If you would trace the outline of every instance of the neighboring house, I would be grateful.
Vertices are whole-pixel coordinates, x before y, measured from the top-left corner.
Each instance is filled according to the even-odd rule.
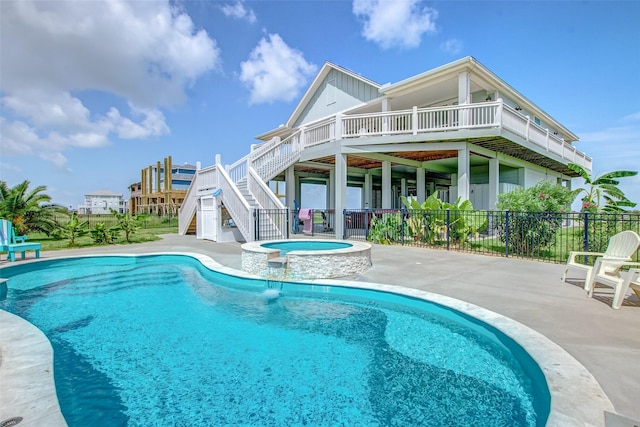
[[[100,190],[85,195],[85,200],[84,205],[78,205],[78,214],[110,214],[112,209],[120,213],[126,212],[126,204],[123,198],[123,194],[118,194],[108,190]]]
[[[188,164],[173,166],[171,156],[164,158],[162,165],[159,160],[155,166],[149,166],[141,170],[141,181],[134,183],[129,186],[130,193],[129,210],[133,215],[154,213],[159,215],[172,214],[177,214],[186,193],[196,173],[196,167]],[[164,173],[171,170],[170,175]]]
[[[420,202],[436,191],[442,200],[470,199],[477,209],[494,209],[499,194],[518,188],[527,188],[542,180],[549,180],[567,186],[576,174],[566,166],[575,162],[591,172],[593,160],[571,145],[579,138],[560,123],[473,58],[467,57],[396,83],[380,85],[334,64],[325,63],[286,123],[257,137],[262,143],[253,147],[249,154],[232,165],[223,167],[218,156],[216,164],[198,171],[180,213],[180,232],[184,234],[195,221],[199,237],[216,239],[210,227],[211,220],[218,228],[220,221],[209,212],[225,207],[246,240],[254,240],[253,210],[285,207],[264,182],[285,181],[286,207],[293,208],[295,200],[300,201],[302,182],[327,184],[327,208],[335,210],[335,230],[337,238],[342,236],[347,187],[360,187],[361,208],[401,208],[400,196],[414,196]],[[302,206],[314,208],[309,201],[302,200]]]

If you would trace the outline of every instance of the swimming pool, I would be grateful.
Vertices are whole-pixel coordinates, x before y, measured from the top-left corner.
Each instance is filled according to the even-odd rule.
[[[280,251],[280,256],[285,256],[288,252],[297,250],[302,251],[323,251],[341,249],[350,248],[353,246],[351,243],[335,241],[317,240],[290,240],[286,241],[278,241],[263,243],[260,244],[261,247],[272,249],[276,249]]]
[[[258,424],[263,425],[386,425],[394,423],[401,425],[544,425],[549,409],[549,393],[540,369],[518,345],[499,331],[470,317],[438,305],[398,295],[332,286],[284,283],[278,299],[264,295],[265,281],[243,279],[211,271],[189,256],[106,257],[48,261],[2,269],[3,277],[10,276],[8,300],[0,302],[0,308],[22,315],[44,331],[54,345],[56,384],[63,412],[70,425],[94,425],[97,416],[114,418],[112,425],[178,425]]]

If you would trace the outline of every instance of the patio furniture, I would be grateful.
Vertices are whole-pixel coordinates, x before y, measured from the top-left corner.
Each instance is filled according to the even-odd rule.
[[[29,236],[16,236],[14,231],[13,224],[9,221],[4,219],[0,219],[0,252],[7,252],[7,257],[11,262],[15,262],[15,253],[17,252],[21,253],[21,259],[25,259],[25,252],[31,250],[35,251],[35,259],[40,257],[41,243],[27,243],[26,240]]]
[[[564,273],[561,280],[565,282],[569,268],[573,268],[585,271],[586,275],[584,289],[589,291],[592,281],[591,277],[595,265],[600,258],[608,261],[603,267],[608,274],[615,274],[619,270],[623,263],[631,261],[631,257],[640,245],[640,237],[637,233],[628,230],[614,235],[610,239],[607,248],[604,253],[590,252],[570,252]],[[594,266],[578,262],[577,257],[593,256],[598,257],[595,262]]]
[[[628,278],[629,284],[628,282],[629,287],[633,290],[639,300],[640,298],[640,268],[629,269],[627,280]]]
[[[612,309],[620,309],[630,287],[640,299],[640,267],[640,263],[636,262],[627,262],[618,267],[618,262],[612,261],[613,265],[607,265],[611,262],[600,257],[594,266],[594,272],[588,292],[588,296],[592,297],[596,283],[602,284],[614,288],[614,295],[612,301]],[[620,273],[620,269],[625,266],[636,267],[630,269],[623,277]],[[608,272],[615,269],[614,273]]]

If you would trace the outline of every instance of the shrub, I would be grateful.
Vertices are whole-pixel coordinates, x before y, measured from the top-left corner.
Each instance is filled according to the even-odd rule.
[[[527,189],[521,189],[500,195],[497,205],[498,210],[509,211],[509,221],[507,225],[506,216],[497,217],[496,226],[501,241],[506,242],[508,233],[508,247],[510,251],[515,251],[520,254],[529,254],[541,248],[549,248],[555,241],[555,236],[563,222],[563,213],[574,198],[568,189],[548,181],[542,181],[534,186]]]

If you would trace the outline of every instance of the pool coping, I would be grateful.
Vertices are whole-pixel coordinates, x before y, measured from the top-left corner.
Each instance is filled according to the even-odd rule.
[[[296,280],[292,282],[329,286],[340,286],[389,292],[429,301],[454,309],[480,320],[503,332],[524,348],[540,367],[546,379],[551,396],[551,409],[546,426],[605,426],[604,412],[615,412],[613,405],[593,375],[579,362],[561,347],[542,334],[510,318],[473,304],[435,293],[416,289],[378,283],[333,279],[316,279],[312,280]],[[24,426],[41,424],[44,419],[49,426],[66,426],[58,404],[53,381],[53,354],[50,343],[43,333],[25,320],[0,309],[0,322],[3,326],[3,332],[0,336],[0,421],[16,416],[24,417]],[[264,278],[222,265],[207,255],[189,252],[149,252],[136,254],[92,254],[49,258],[45,260],[112,256],[133,257],[160,255],[182,255],[197,259],[203,266],[221,273],[240,277],[265,280]],[[36,350],[24,355],[27,348]]]

